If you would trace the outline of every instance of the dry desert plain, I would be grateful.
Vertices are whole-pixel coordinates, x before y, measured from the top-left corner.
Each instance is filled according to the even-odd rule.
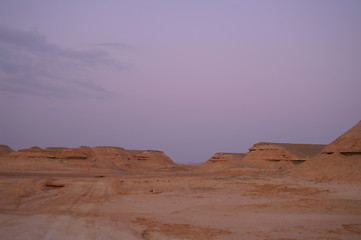
[[[324,148],[321,152],[305,161],[284,161],[247,158],[247,154],[220,154],[199,166],[185,166],[174,163],[164,153],[157,151],[130,151],[114,147],[98,147],[94,148],[82,147],[76,149],[54,148],[31,148],[15,152],[3,145],[0,161],[0,239],[119,239],[129,240],[144,239],[205,239],[260,239],[277,240],[324,239],[361,239],[361,179],[360,175],[361,163],[361,122]],[[264,151],[265,156],[281,150],[264,150],[260,152],[260,159]],[[265,144],[269,148],[276,145]]]

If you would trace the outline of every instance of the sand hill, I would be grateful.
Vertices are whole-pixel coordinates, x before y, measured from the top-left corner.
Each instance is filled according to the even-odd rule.
[[[291,174],[318,182],[333,181],[351,183],[361,183],[361,120],[359,123],[327,146],[322,152],[310,160],[290,172]]]

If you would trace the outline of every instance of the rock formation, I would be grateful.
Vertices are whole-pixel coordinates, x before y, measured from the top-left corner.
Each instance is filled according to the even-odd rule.
[[[208,160],[204,163],[198,166],[197,169],[204,171],[218,171],[226,169],[234,166],[245,157],[246,153],[216,153]]]
[[[327,145],[313,144],[299,144],[279,143],[261,142],[254,145],[249,150],[245,158],[247,160],[255,160],[278,161],[298,161],[302,162],[307,160],[321,152]]]
[[[361,155],[361,121],[341,136],[327,146],[322,152],[324,154],[330,154],[339,153],[345,155]]]
[[[183,168],[179,165],[174,163],[171,158],[164,153],[165,152],[154,150],[127,150],[127,152],[131,154],[134,159],[137,160],[131,164],[138,169],[157,169],[159,170],[172,168],[173,169],[181,169]]]
[[[90,148],[86,147],[74,148],[48,148],[44,149],[37,147],[33,147],[12,152],[4,156],[1,156],[0,163],[0,168],[4,171],[22,171],[26,172],[30,171],[40,172],[45,171],[62,172],[83,171],[89,169],[94,165],[90,160],[91,152]]]
[[[333,181],[349,183],[361,183],[361,120],[359,123],[324,148],[322,152],[313,158],[291,171],[291,174],[308,179],[319,182]]]
[[[110,172],[139,171],[173,169],[183,169],[181,166],[173,162],[164,152],[152,150],[128,150],[118,147],[87,147],[83,146],[78,148],[48,147],[44,149],[37,147],[32,147],[27,149],[23,149],[16,152],[10,151],[4,146],[4,153],[6,149],[7,154],[2,156],[0,160],[0,166],[3,171],[15,171],[19,170],[26,171],[50,171],[65,172],[81,171]]]
[[[92,160],[97,167],[113,170],[122,170],[126,169],[130,165],[131,165],[132,156],[123,148],[119,147],[107,147],[104,146],[100,147],[96,147],[92,148]]]
[[[4,145],[0,145],[0,156],[8,154],[14,151],[14,150],[9,147],[10,146]]]
[[[26,149],[22,149],[17,152],[13,152],[8,156],[11,158],[31,158],[44,159],[42,158],[49,159],[87,159],[91,154],[90,148],[86,147],[74,148],[47,148],[43,149],[38,147],[33,147]]]

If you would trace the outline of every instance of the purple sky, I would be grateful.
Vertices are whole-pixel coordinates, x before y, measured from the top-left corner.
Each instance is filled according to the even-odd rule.
[[[0,144],[6,144],[15,149],[37,146],[63,146],[68,147],[108,145],[134,149],[154,149],[163,150],[178,163],[199,163],[205,161],[216,152],[244,152],[256,142],[265,141],[301,143],[328,143],[350,128],[361,119],[361,1],[340,0],[266,1],[207,0],[183,1],[91,1],[1,0],[0,9]]]

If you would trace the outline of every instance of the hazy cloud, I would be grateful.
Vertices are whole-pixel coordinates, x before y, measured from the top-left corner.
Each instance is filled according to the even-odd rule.
[[[92,44],[95,46],[105,48],[109,48],[119,50],[126,50],[130,51],[134,50],[133,46],[119,42],[103,42],[105,43],[100,43]]]
[[[104,43],[98,43],[94,45],[101,46],[105,46],[114,47],[127,48],[130,46],[128,45],[123,43],[115,42],[108,42]]]
[[[63,96],[84,95],[97,97],[106,95],[108,91],[95,83],[92,74],[99,67],[118,67],[116,62],[104,51],[96,50],[90,50],[82,51],[66,48],[49,43],[44,36],[36,32],[30,31],[23,31],[0,27],[0,55],[2,56],[0,60],[0,86],[3,91],[11,91],[43,95]]]

